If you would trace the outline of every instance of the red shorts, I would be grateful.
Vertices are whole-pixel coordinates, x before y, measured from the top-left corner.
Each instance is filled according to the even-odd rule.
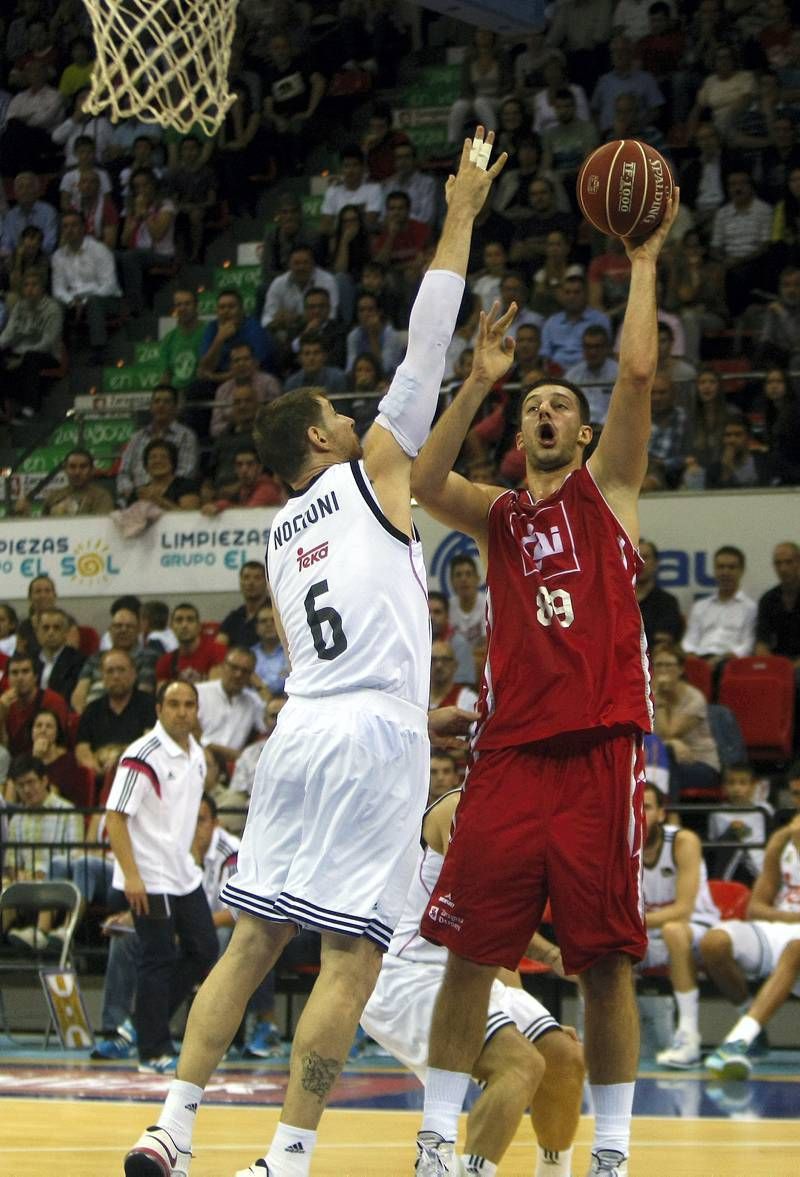
[[[609,953],[624,952],[640,960],[647,949],[642,890],[643,796],[645,779],[641,737],[637,730],[573,733],[539,743],[479,753],[469,771],[444,866],[420,926],[423,937],[471,961],[516,969],[550,899],[553,923],[567,972],[581,972]]]

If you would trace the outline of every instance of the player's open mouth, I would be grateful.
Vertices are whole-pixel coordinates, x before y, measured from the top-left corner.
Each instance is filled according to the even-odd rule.
[[[552,425],[547,422],[544,422],[537,427],[537,437],[541,444],[548,446],[554,445],[556,441],[556,435]]]

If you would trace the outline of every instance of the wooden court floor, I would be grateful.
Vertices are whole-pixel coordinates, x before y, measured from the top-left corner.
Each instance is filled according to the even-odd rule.
[[[62,1177],[122,1177],[122,1155],[144,1126],[151,1122],[158,1105],[5,1098],[0,1101],[0,1174],[4,1177],[41,1177],[46,1173]],[[800,1121],[745,1121],[638,1117],[634,1122],[631,1177],[796,1177],[800,1172]],[[325,1114],[314,1164],[314,1177],[412,1177],[414,1137],[419,1120],[419,1111],[357,1111],[333,1109]],[[230,1107],[204,1107],[197,1131],[191,1177],[228,1177],[263,1153],[277,1119],[278,1109]],[[532,1177],[535,1151],[531,1134],[523,1127],[500,1168],[500,1177]],[[574,1176],[586,1177],[592,1123],[583,1118],[576,1143]]]

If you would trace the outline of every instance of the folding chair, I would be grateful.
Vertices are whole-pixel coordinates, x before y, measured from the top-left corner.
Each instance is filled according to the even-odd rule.
[[[22,909],[35,912],[48,911],[64,912],[65,917],[63,945],[56,966],[61,970],[72,966],[72,943],[79,920],[83,896],[72,881],[13,882],[0,894],[0,917],[3,911]],[[42,952],[24,955],[13,948],[0,954],[0,1030],[13,1041],[6,1014],[1,983],[3,975],[32,973],[39,974],[41,968],[56,965],[55,960],[44,958]],[[46,1049],[54,1024],[53,1017],[48,1006],[48,1020],[45,1032],[44,1043]]]

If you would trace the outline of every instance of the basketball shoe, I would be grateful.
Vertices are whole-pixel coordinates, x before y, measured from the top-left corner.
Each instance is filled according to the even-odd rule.
[[[749,1079],[753,1068],[753,1063],[750,1055],[750,1047],[742,1040],[722,1043],[716,1050],[705,1059],[705,1066],[715,1078],[725,1081],[743,1081]]]
[[[418,1133],[416,1144],[418,1152],[414,1170],[416,1177],[444,1177],[450,1173],[455,1177],[463,1177],[464,1170],[460,1160],[456,1155],[454,1142],[447,1142],[437,1132],[422,1131]]]
[[[698,1032],[682,1029],[677,1029],[670,1047],[657,1053],[656,1060],[659,1065],[673,1069],[688,1069],[698,1065],[701,1061],[700,1036]]]
[[[269,1169],[264,1159],[259,1159],[245,1169],[237,1171],[234,1177],[274,1177],[273,1170]]]
[[[157,1125],[147,1129],[125,1157],[124,1167],[125,1177],[188,1177],[192,1153],[178,1148],[167,1131]]]
[[[618,1151],[611,1149],[602,1149],[592,1155],[592,1162],[587,1177],[595,1177],[599,1174],[608,1177],[628,1177],[628,1158]]]

